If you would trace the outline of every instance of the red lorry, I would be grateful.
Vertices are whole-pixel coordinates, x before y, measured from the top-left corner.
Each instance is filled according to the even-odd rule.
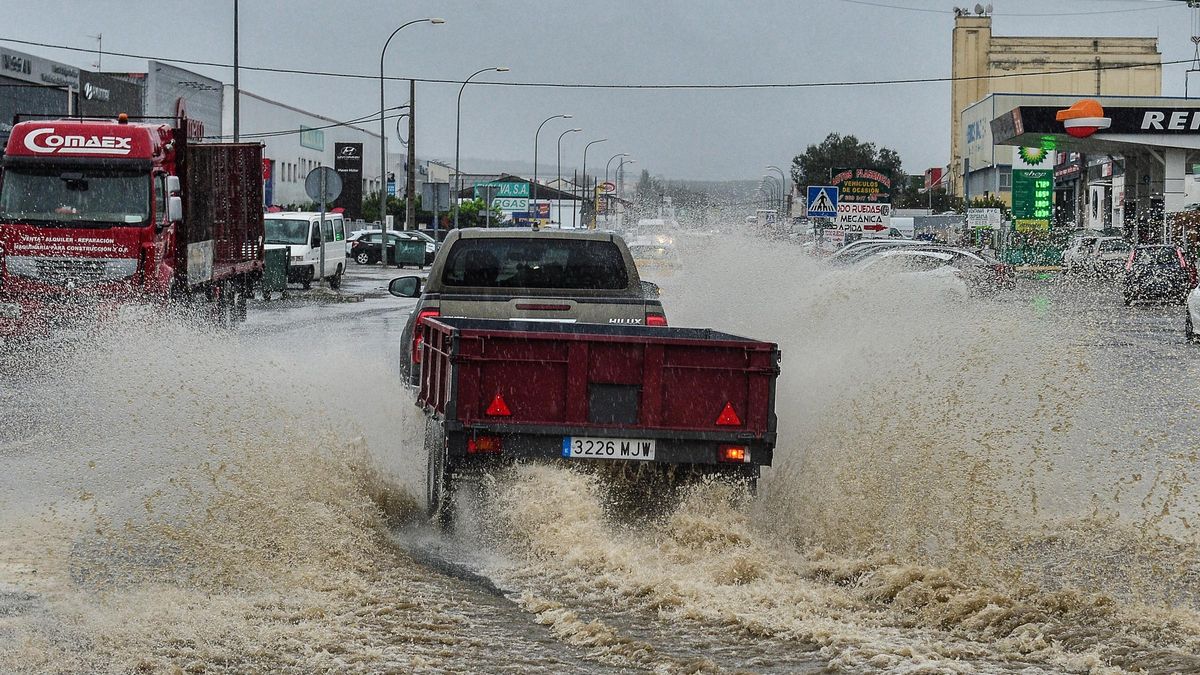
[[[244,319],[248,293],[262,278],[264,254],[262,210],[261,145],[200,143],[186,136],[187,125],[129,123],[124,115],[115,120],[63,119],[20,122],[14,125],[7,145],[0,188],[0,338],[44,333],[81,314],[81,308],[110,308],[125,301],[193,302],[210,318],[224,324]]]
[[[452,520],[455,482],[514,460],[608,463],[609,467],[667,470],[678,475],[724,475],[755,484],[761,467],[771,464],[776,437],[775,392],[780,356],[777,345],[705,329],[441,317],[420,322],[422,367],[417,403],[427,414],[425,446],[428,452],[428,502],[431,516],[446,527]]]

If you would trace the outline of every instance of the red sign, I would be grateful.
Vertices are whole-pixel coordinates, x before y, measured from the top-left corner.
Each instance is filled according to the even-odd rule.
[[[1108,129],[1111,125],[1111,119],[1104,116],[1104,110],[1099,102],[1089,99],[1082,99],[1068,108],[1057,112],[1056,119],[1063,123],[1064,128],[1069,135],[1079,138],[1085,138],[1103,129]]]
[[[871,224],[867,225],[864,225],[862,229],[868,231],[872,231],[877,232],[882,231],[889,228],[887,226],[880,224]]]
[[[269,181],[271,178],[272,164],[272,160],[265,158],[262,161],[262,179],[265,181]]]
[[[55,120],[44,122],[24,122],[14,126],[8,145],[8,154],[27,156],[63,156],[113,158],[146,158],[152,155],[153,138],[145,126],[89,121]]]

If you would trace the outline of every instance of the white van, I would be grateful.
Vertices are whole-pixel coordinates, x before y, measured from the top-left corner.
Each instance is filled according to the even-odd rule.
[[[338,288],[347,263],[345,221],[342,213],[325,213],[324,227],[319,227],[320,212],[277,212],[264,214],[265,249],[289,249],[288,282],[300,282],[306,290],[319,276],[327,279],[332,288]],[[325,263],[323,273],[317,274],[322,245],[324,249]]]

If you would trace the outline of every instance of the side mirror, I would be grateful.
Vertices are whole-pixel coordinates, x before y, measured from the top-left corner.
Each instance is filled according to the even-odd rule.
[[[172,222],[178,222],[183,220],[183,211],[182,198],[178,196],[172,196],[168,198],[167,219]]]
[[[644,298],[653,299],[661,297],[661,290],[659,286],[652,282],[642,280],[640,282],[642,294]]]
[[[181,186],[180,177],[172,175],[167,177],[167,190],[168,194],[178,194],[181,190]]]
[[[321,239],[319,234],[315,234],[312,238],[310,244],[310,248],[316,249],[322,247]]]
[[[417,276],[404,276],[392,280],[389,285],[388,289],[391,294],[397,297],[408,298],[415,298],[420,295],[421,287],[421,278]]]

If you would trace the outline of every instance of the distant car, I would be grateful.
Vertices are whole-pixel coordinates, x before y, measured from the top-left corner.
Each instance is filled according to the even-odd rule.
[[[358,265],[371,265],[377,263],[381,260],[381,230],[361,231],[353,233],[349,240],[350,249],[348,254]],[[426,244],[425,265],[432,259],[430,248],[434,246],[410,231],[387,231],[388,240],[389,260],[394,258],[393,250],[397,241],[408,240],[417,240]]]
[[[1200,326],[1200,287],[1196,287],[1191,290],[1186,300],[1185,335],[1186,339],[1193,342],[1200,341],[1200,332],[1197,331]]]
[[[868,251],[862,260],[866,261],[880,256],[889,255],[927,253],[948,254],[950,257],[946,263],[957,270],[959,276],[974,292],[989,293],[1015,285],[1015,275],[1013,267],[986,254],[952,246],[924,242],[920,245],[888,248],[875,248]]]
[[[1136,301],[1184,302],[1192,288],[1196,286],[1197,278],[1195,265],[1189,262],[1182,248],[1168,245],[1142,245],[1130,252],[1125,267],[1123,297],[1127,306]]]
[[[682,269],[682,262],[674,246],[667,243],[657,243],[652,241],[636,240],[628,245],[629,251],[640,274],[645,278],[652,278],[672,275]]]

